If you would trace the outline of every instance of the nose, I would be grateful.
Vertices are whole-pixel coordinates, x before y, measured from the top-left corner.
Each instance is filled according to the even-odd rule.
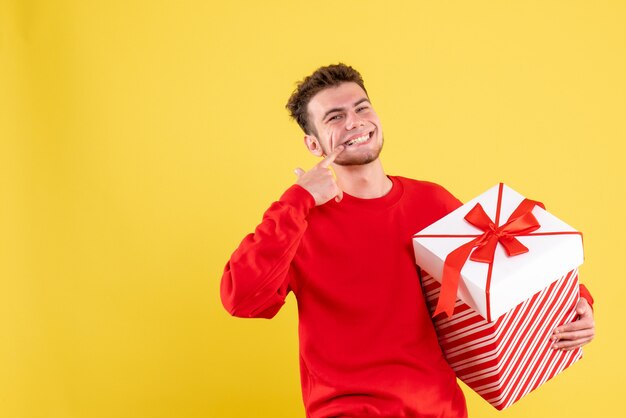
[[[365,125],[362,119],[356,112],[352,111],[349,111],[346,117],[346,128],[347,130],[351,130],[360,126],[361,126]]]

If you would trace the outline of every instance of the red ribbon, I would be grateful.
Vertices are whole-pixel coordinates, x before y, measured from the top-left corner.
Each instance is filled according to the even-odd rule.
[[[486,263],[490,265],[487,282],[487,289],[491,278],[491,271],[496,247],[498,243],[502,244],[508,256],[515,256],[529,251],[515,236],[530,234],[541,226],[532,213],[533,208],[537,205],[544,208],[542,203],[526,199],[518,206],[503,225],[497,226],[500,211],[502,184],[499,191],[496,214],[496,222],[492,221],[478,202],[466,215],[464,219],[484,232],[472,240],[449,253],[444,263],[440,294],[436,309],[433,316],[443,312],[449,317],[453,312],[462,269],[468,258],[473,261]]]

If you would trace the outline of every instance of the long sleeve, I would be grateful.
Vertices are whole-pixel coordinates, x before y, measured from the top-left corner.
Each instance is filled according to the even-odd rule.
[[[220,291],[222,303],[227,311],[233,316],[244,317],[271,318],[280,310],[289,291],[289,272],[291,263],[295,255],[302,237],[307,227],[306,217],[315,204],[313,197],[302,186],[294,185],[288,189],[278,201],[273,203],[265,213],[262,220],[253,233],[246,236],[232,255],[224,270]]]

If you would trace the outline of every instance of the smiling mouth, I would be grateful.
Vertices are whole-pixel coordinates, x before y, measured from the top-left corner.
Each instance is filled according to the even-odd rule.
[[[370,132],[346,142],[345,145],[347,146],[351,146],[360,144],[365,142],[370,138],[372,133]]]

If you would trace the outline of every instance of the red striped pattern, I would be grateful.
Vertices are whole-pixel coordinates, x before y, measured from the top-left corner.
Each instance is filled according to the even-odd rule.
[[[579,297],[577,269],[575,269],[494,321],[488,322],[470,307],[457,299],[452,317],[435,319],[440,344],[448,361],[460,379],[496,408],[500,410],[509,406],[581,358],[583,350],[562,351],[552,350],[550,337],[553,328],[576,319],[575,307]],[[422,282],[429,309],[433,313],[439,296],[440,284],[424,271]]]

